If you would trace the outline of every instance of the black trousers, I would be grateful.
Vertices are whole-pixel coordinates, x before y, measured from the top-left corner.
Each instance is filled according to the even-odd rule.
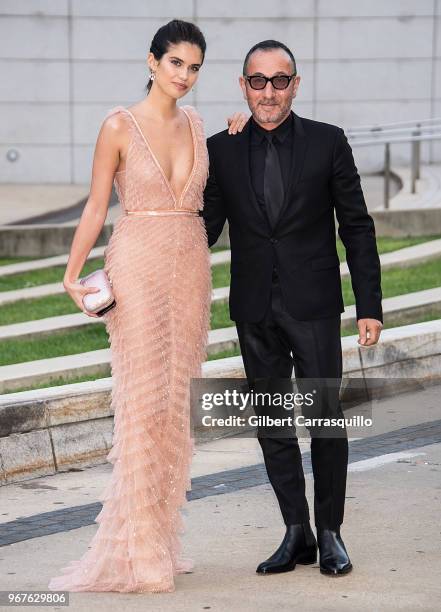
[[[270,303],[264,318],[256,323],[236,321],[237,330],[248,384],[253,385],[256,378],[291,378],[293,369],[297,380],[302,378],[319,379],[342,379],[342,354],[340,333],[341,323],[340,315],[317,320],[301,321],[294,319],[285,309],[277,272],[274,270]],[[343,521],[348,458],[348,443],[345,429],[343,437],[311,437],[311,458],[314,480],[314,515],[316,528],[336,529]],[[294,431],[294,437],[258,437],[263,454],[268,477],[276,495],[285,525],[308,522],[310,518],[308,505],[305,494],[305,481],[298,439]]]

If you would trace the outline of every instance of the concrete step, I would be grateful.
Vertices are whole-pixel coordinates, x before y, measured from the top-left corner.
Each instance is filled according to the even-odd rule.
[[[380,255],[380,262],[382,271],[393,268],[407,268],[419,264],[425,263],[434,259],[441,257],[441,239],[435,239],[420,244],[407,247],[386,253]],[[342,278],[350,276],[349,268],[346,261],[340,264],[340,273]]]
[[[6,276],[40,269],[49,268],[55,266],[66,265],[69,257],[68,253],[63,255],[59,255],[46,258],[23,262],[2,266],[0,266],[0,276]],[[91,250],[87,259],[90,260],[99,258],[103,256],[105,248],[104,246],[94,248]]]
[[[423,263],[432,260],[441,256],[441,239],[437,239],[381,255],[380,259],[382,270],[390,269],[395,267],[404,268]],[[0,292],[0,306],[4,304],[14,302],[20,300],[59,294],[66,293],[62,283],[52,283],[40,286],[8,291]],[[215,265],[223,263],[229,263],[231,259],[231,250],[226,250],[211,254],[211,264]],[[346,262],[340,263],[340,271],[342,279],[349,276],[349,270]],[[27,265],[27,261],[23,263],[0,267],[0,277],[3,268],[11,269],[15,266],[20,266]],[[226,288],[214,290],[217,292],[226,292]],[[52,260],[66,256],[59,256],[54,258],[48,258]],[[228,297],[225,293],[223,297]]]
[[[96,351],[2,366],[0,368],[0,393],[13,390],[27,385],[48,384],[61,376],[67,379],[87,374],[103,374],[110,366],[110,348]],[[441,288],[436,288],[383,300],[383,310],[385,327],[390,323],[396,325],[410,323],[416,318],[434,309],[438,309],[441,317]],[[208,355],[239,347],[236,326],[209,331],[208,344]],[[43,320],[47,326],[41,334],[54,333],[53,321],[62,318],[69,318],[75,324],[69,328],[76,327],[75,318],[80,316],[85,318],[84,324],[95,324],[96,320],[82,313],[78,315],[70,315]],[[355,306],[349,306],[342,314],[342,329],[347,329],[356,325],[356,313]],[[15,331],[23,331],[16,328],[22,325],[30,325],[28,323],[8,327],[16,327]]]
[[[83,327],[90,324],[104,324],[103,320],[99,318],[90,317],[82,312],[78,312],[72,314],[62,315],[33,320],[9,325],[0,326],[0,341],[12,338],[22,338],[32,339],[49,335],[52,333],[62,332]],[[229,291],[227,287],[212,290],[212,303],[222,303],[228,301]]]
[[[62,282],[53,283],[9,291],[0,292],[0,306],[4,304],[15,302],[21,300],[64,294],[65,290]],[[213,253],[211,256],[211,266],[230,262],[230,251]],[[225,292],[224,288],[214,289],[214,301],[218,299],[216,296]],[[1,273],[2,266],[0,266],[0,271]]]
[[[32,339],[83,327],[92,324],[104,324],[102,319],[90,317],[81,312],[64,315],[3,326],[0,326],[0,341],[13,338]],[[383,300],[383,313],[390,320],[398,318],[398,322],[407,323],[409,316],[420,316],[433,308],[441,307],[441,287],[401,295]],[[354,324],[356,315],[355,306],[348,306],[342,314],[342,326],[344,330]],[[212,298],[214,303],[227,302],[229,294],[229,287],[213,290]],[[218,332],[221,330],[213,330]]]
[[[74,377],[85,375],[101,375],[107,372],[110,364],[110,349],[99,350],[52,358],[38,360],[0,367],[0,393],[30,385],[49,384],[53,381],[61,377],[68,379]]]
[[[441,376],[441,361],[439,357],[441,350],[441,319],[440,319],[382,330],[381,341],[376,345],[369,347],[362,346],[357,343],[358,335],[341,337],[343,356],[343,374],[356,375],[364,371],[368,378],[374,377],[384,378],[387,373],[377,370],[387,366],[392,367],[399,362],[408,362],[413,369],[406,374],[417,376],[418,366],[417,361],[426,358],[434,359],[431,367],[437,376]],[[111,390],[112,384],[112,377],[105,377],[97,380],[6,394],[0,394],[0,407],[11,406],[28,402],[43,402],[50,399],[61,399],[71,394],[79,395]],[[202,364],[203,377],[230,378],[245,376],[242,355],[220,359],[207,361]],[[78,363],[101,364],[109,353],[109,348],[99,351],[47,360],[33,361],[33,365],[45,362],[60,362],[60,372],[63,366],[71,365],[62,360],[76,359]],[[422,366],[421,372],[430,377],[431,373]],[[45,372],[44,367],[40,367],[40,372]]]
[[[53,267],[67,264],[69,256],[68,254],[64,254],[36,260],[28,261],[2,266],[0,266],[0,276],[4,276]],[[230,261],[230,250],[223,250],[211,254],[211,264],[214,265],[221,263],[225,263]],[[106,246],[101,246],[92,249],[89,254],[87,260],[91,260],[103,257]]]
[[[68,379],[88,374],[93,375],[101,375],[109,370],[111,358],[111,348],[87,352],[8,365],[0,367],[0,393],[31,385],[48,384],[60,377]],[[209,355],[236,348],[239,344],[235,327],[231,327],[209,331],[207,351]],[[84,315],[88,319],[95,320]]]
[[[60,295],[66,292],[62,282],[56,282],[27,288],[7,291],[0,292],[0,306],[4,305],[4,304],[16,302],[22,300],[42,297],[46,297],[54,295]]]
[[[111,442],[113,419],[110,403],[112,384],[112,379],[108,377],[93,381],[9,394],[0,396],[0,413],[3,417],[3,442],[0,452],[2,460],[0,474],[1,485],[33,477],[105,462]],[[421,389],[441,379],[441,320],[384,330],[380,344],[370,347],[362,347],[357,344],[357,336],[342,338],[344,377],[366,381],[373,378],[366,401],[370,399],[370,391],[377,389],[374,382],[380,378],[381,384],[375,398],[389,395],[400,384],[399,393],[417,388]],[[239,356],[206,362],[202,366],[202,377],[207,378],[244,378],[243,359]]]
[[[434,375],[441,376],[441,361],[439,357],[441,350],[441,319],[391,328],[382,330],[381,341],[376,345],[367,348],[357,343],[358,335],[346,336],[341,339],[343,355],[343,372],[347,375],[356,375],[364,372],[368,378],[374,377],[384,378],[386,373],[378,372],[378,368],[393,367],[396,363],[410,360],[413,364],[413,371],[409,375],[417,373],[417,360],[425,358],[433,358]],[[0,394],[0,407],[32,402],[40,403],[50,399],[61,399],[73,394],[78,395],[109,391],[112,387],[112,377],[105,377],[96,380],[5,394]],[[207,361],[202,364],[202,376],[212,378],[232,378],[245,376],[242,355]],[[78,362],[87,360],[91,364],[100,364],[109,350],[105,349],[71,357],[78,358]],[[68,357],[55,358],[60,362]],[[431,373],[424,370],[427,377]],[[391,350],[392,346],[400,350]],[[40,360],[42,362],[55,360]]]
[[[416,182],[416,188],[415,193],[411,193],[411,166],[393,167],[393,171],[400,176],[402,183],[402,189],[390,199],[389,208],[393,210],[408,209],[416,209],[439,208],[441,205],[441,168],[440,164],[428,165],[421,166],[420,177]]]

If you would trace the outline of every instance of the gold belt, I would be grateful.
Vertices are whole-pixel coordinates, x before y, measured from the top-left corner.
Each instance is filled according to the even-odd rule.
[[[199,211],[194,211],[183,209],[171,209],[169,210],[148,210],[124,211],[124,215],[143,216],[148,216],[153,215],[151,216],[173,215],[177,214],[178,215],[199,215]]]

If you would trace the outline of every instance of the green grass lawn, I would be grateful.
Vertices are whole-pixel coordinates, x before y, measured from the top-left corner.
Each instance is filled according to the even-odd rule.
[[[46,336],[41,336],[37,339],[17,338],[0,341],[0,366],[16,363],[80,353],[107,348],[109,347],[108,335],[104,324],[96,324],[71,330],[52,333]],[[227,304],[213,304],[211,314],[211,330],[234,325],[229,316]],[[76,309],[76,305],[72,302],[74,309]]]
[[[382,290],[384,299],[395,296],[436,287],[441,286],[441,257],[423,264],[420,264],[403,269],[397,268],[393,268],[386,270],[382,273]],[[345,305],[350,305],[355,303],[354,295],[352,290],[350,278],[342,279],[342,286]]]
[[[16,263],[21,263],[27,261],[31,261],[36,260],[41,258],[39,257],[0,257],[0,266],[13,264]]]
[[[6,291],[26,288],[64,281],[63,279],[66,266],[62,265],[9,275],[0,278],[0,291]],[[104,266],[104,262],[103,258],[97,258],[86,262],[85,266],[81,272],[81,277]],[[6,265],[30,260],[30,258],[4,258],[0,260],[0,265]],[[209,250],[213,253],[225,250],[225,247],[213,247]]]
[[[11,391],[3,391],[2,394],[16,393],[18,392],[39,389],[50,387],[59,386],[63,385],[76,383],[96,380],[100,378],[110,377],[111,375],[110,366],[108,371],[99,375],[90,375],[74,376],[71,378],[65,378],[59,377],[51,381],[49,385],[46,382],[33,384],[32,386],[26,386],[20,387]]]
[[[68,314],[79,313],[80,311],[68,294],[65,293],[44,297],[18,301],[0,306],[0,320],[2,325],[5,325],[27,321]]]
[[[43,257],[36,256],[32,257],[0,257],[0,266],[37,260],[45,258]],[[221,251],[226,249],[226,247],[220,246],[214,246],[209,249],[212,253]]]
[[[62,265],[11,275],[0,277],[0,291],[6,291],[37,286],[51,283],[62,282],[66,265]],[[390,238],[379,237],[377,240],[379,254],[389,252],[424,242],[433,239],[441,238],[439,235],[412,238]],[[102,258],[88,261],[86,263],[80,275],[83,276],[95,270],[103,267],[104,263]],[[225,286],[229,284],[228,264],[226,264],[224,271],[218,270],[219,282],[223,283],[214,286]],[[340,261],[345,261],[346,257],[344,247],[339,239],[337,241],[337,248]],[[218,252],[225,249],[225,247],[211,247],[211,252]],[[4,264],[9,263],[14,263],[15,260],[3,258]]]
[[[21,339],[13,339],[0,342],[0,366],[8,364],[90,351],[109,347],[105,326],[97,324],[74,330],[53,334],[33,340]],[[441,286],[441,257],[432,261],[403,269],[393,269],[385,270],[382,275],[382,285],[384,298],[435,287]],[[20,301],[0,307],[0,320],[3,325],[53,316],[80,312],[67,294],[46,297]],[[211,330],[235,325],[229,317],[228,304],[215,303],[211,309]],[[214,288],[229,285],[229,264],[221,264],[212,268]],[[351,305],[355,302],[349,277],[342,281],[345,306]]]
[[[441,257],[429,262],[403,269],[393,269],[385,270],[382,275],[382,285],[384,298],[425,289],[441,286]],[[80,312],[69,296],[65,293],[57,295],[18,301],[0,307],[0,320],[3,325],[49,317]],[[213,288],[228,286],[230,281],[229,264],[220,264],[212,267],[212,276]],[[229,318],[225,313],[224,307],[216,305],[212,321],[213,328],[224,327]],[[352,290],[350,279],[346,278],[342,280],[342,285],[345,305],[350,305],[356,303]]]
[[[5,365],[80,353],[107,348],[109,347],[108,336],[104,326],[97,324],[71,330],[54,333],[46,336],[42,336],[36,339],[17,338],[0,342],[0,366]]]
[[[430,235],[432,236],[409,237],[399,237],[395,238],[389,237],[377,237],[377,247],[379,254],[383,254],[429,241],[441,238],[441,235]],[[340,239],[337,239],[337,248],[340,260],[345,262],[346,258],[344,247]]]
[[[104,325],[97,324],[74,330],[58,333],[32,340],[24,339],[13,339],[0,342],[0,366],[8,364],[83,352],[109,347],[107,333]],[[441,286],[441,258],[430,262],[403,269],[392,269],[384,271],[382,281],[383,293],[385,298],[429,288]],[[61,295],[14,303],[0,308],[0,316],[3,321],[7,311],[9,319],[17,319],[18,314],[25,320],[29,320],[30,313],[48,316],[49,308],[47,304],[51,304],[53,315],[62,313],[67,299],[67,305],[71,312],[78,312],[77,308],[68,295]],[[211,309],[211,329],[216,329],[233,326],[234,322],[230,320],[228,303],[213,303]],[[345,305],[351,305],[355,302],[349,277],[342,282]],[[31,307],[30,302],[35,302]],[[38,302],[38,308],[34,307]]]
[[[26,288],[64,281],[63,280],[66,265],[57,266],[15,274],[4,276],[0,276],[0,291],[6,291]],[[103,267],[103,258],[97,258],[86,262],[80,276],[84,276],[89,273]]]
[[[69,314],[79,313],[80,311],[76,305],[67,293],[54,295],[17,301],[0,306],[0,325],[5,325],[44,318]],[[212,267],[212,282],[214,288],[228,286],[230,282],[229,264],[219,264]]]
[[[74,376],[70,378],[59,377],[50,382],[50,385],[46,383],[37,384],[30,386],[24,386],[13,391],[7,391],[2,393],[10,393],[35,389],[45,388],[49,386],[56,386],[95,380],[99,378],[110,377],[111,373],[110,366],[106,371],[99,375],[88,375]],[[241,355],[239,348],[223,351],[209,356],[208,361]],[[439,312],[433,311],[415,320],[415,323],[437,319],[439,318]],[[342,336],[349,336],[359,333],[355,326],[350,329],[343,330]],[[401,324],[399,323],[395,324],[392,320],[387,326],[389,329]]]

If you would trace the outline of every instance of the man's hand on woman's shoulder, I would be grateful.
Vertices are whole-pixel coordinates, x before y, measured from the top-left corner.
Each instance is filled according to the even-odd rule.
[[[240,112],[236,112],[231,116],[227,118],[228,130],[229,135],[238,133],[238,131],[241,132],[249,119],[249,116],[244,113]]]

